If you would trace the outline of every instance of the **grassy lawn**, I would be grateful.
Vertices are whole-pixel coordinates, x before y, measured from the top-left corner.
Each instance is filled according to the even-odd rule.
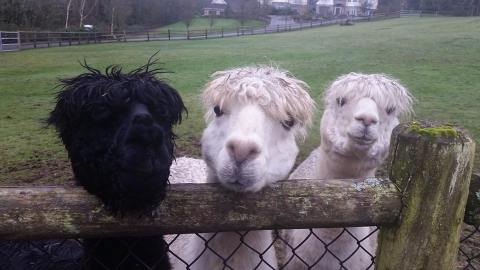
[[[158,50],[165,68],[175,73],[164,75],[181,93],[189,110],[189,116],[177,129],[180,138],[178,142],[180,154],[199,155],[198,139],[204,126],[199,95],[210,74],[217,70],[255,63],[260,64],[274,64],[286,69],[310,84],[312,95],[319,104],[315,124],[308,139],[301,143],[301,154],[299,159],[303,159],[319,141],[318,123],[322,110],[321,99],[324,87],[339,75],[352,71],[372,73],[377,72],[387,73],[399,78],[413,93],[418,101],[415,105],[416,118],[443,120],[464,125],[478,140],[480,133],[480,18],[409,18],[357,24],[351,27],[335,26],[287,33],[212,40],[146,42],[93,45],[31,50],[12,53],[0,53],[0,184],[23,183],[38,184],[48,182],[60,183],[71,176],[65,152],[60,142],[51,128],[44,128],[42,121],[52,109],[57,78],[73,76],[83,71],[77,62],[85,58],[94,67],[103,68],[111,64],[121,64],[128,70],[145,63],[149,56]]]
[[[191,30],[202,30],[208,28],[217,28],[231,29],[235,28],[242,27],[241,22],[235,19],[221,18],[215,18],[211,27],[209,18],[202,18],[198,17],[193,19],[191,24],[189,28]],[[181,21],[176,23],[161,27],[153,30],[156,31],[166,31],[169,29],[172,31],[186,31],[187,29],[183,21]],[[265,25],[265,22],[257,20],[248,20],[244,22],[243,27],[261,27]]]

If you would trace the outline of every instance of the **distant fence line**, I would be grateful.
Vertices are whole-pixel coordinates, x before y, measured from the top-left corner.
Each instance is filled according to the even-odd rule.
[[[400,13],[387,14],[383,14],[367,17],[340,18],[316,20],[291,24],[267,25],[263,27],[214,28],[198,30],[176,31],[170,29],[163,31],[148,31],[150,30],[132,32],[128,31],[116,32],[112,33],[106,32],[58,32],[32,31],[4,32],[0,31],[0,37],[15,35],[16,39],[10,38],[4,39],[2,43],[4,48],[9,48],[8,51],[15,50],[54,47],[115,42],[146,41],[171,40],[188,40],[218,38],[275,33],[300,30],[324,26],[339,24],[345,24],[346,20],[358,22],[375,21],[379,20],[399,17]],[[7,51],[7,49],[0,49],[0,51]]]

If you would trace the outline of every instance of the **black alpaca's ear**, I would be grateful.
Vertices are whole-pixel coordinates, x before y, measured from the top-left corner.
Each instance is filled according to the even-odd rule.
[[[171,121],[172,125],[174,125],[181,124],[182,120],[182,113],[184,113],[185,112],[188,116],[188,111],[184,104],[182,99],[178,92],[173,88],[169,86],[170,90],[168,93],[170,101],[172,112],[172,117]]]
[[[56,129],[65,145],[69,145],[71,136],[71,130],[70,126],[76,124],[72,122],[73,108],[69,102],[71,94],[71,92],[67,87],[58,92],[56,98],[56,103],[54,109],[51,111],[47,121],[48,126],[53,125]]]

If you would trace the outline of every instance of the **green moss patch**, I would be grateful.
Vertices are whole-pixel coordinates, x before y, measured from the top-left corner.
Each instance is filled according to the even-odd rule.
[[[442,125],[434,127],[423,127],[417,122],[412,122],[409,128],[409,131],[417,133],[421,135],[425,135],[431,137],[458,137],[458,133],[453,126],[449,125]]]

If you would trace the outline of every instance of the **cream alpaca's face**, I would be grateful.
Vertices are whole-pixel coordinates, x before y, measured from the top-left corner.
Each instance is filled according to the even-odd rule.
[[[298,150],[293,132],[294,121],[287,119],[280,121],[271,117],[264,112],[260,106],[252,103],[239,103],[222,106],[216,106],[210,109],[215,113],[214,118],[204,131],[202,139],[202,151],[203,157],[209,169],[209,177],[221,183],[226,187],[235,191],[246,192],[254,192],[258,191],[270,183],[280,180],[285,179],[293,166]]]
[[[385,108],[370,98],[363,97],[356,100],[349,101],[344,98],[339,98],[336,106],[325,111],[322,121],[322,141],[331,147],[333,151],[345,156],[349,156],[366,157],[384,159],[388,151],[390,138],[393,128],[400,122],[393,112],[394,108]]]
[[[391,134],[395,126],[399,124],[399,115],[410,112],[411,108],[412,98],[407,89],[392,78],[381,74],[366,75],[362,74],[351,73],[341,77],[330,86],[326,93],[326,107],[322,118],[321,127],[322,143],[327,150],[351,158],[361,159],[366,162],[373,161],[373,166],[377,166],[387,157]]]

